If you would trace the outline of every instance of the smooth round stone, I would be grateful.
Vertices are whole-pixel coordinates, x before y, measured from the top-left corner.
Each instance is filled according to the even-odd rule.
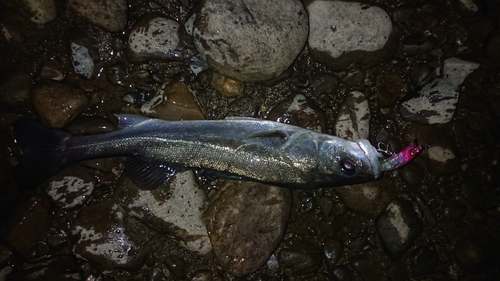
[[[423,230],[423,226],[421,220],[419,219],[410,202],[401,198],[397,198],[392,201],[391,202],[380,216],[376,219],[375,224],[378,233],[384,247],[390,256],[394,259],[400,258],[421,234]]]
[[[128,5],[126,0],[88,0],[84,1],[74,0],[70,0],[68,3],[69,7],[92,23],[110,32],[119,32],[124,29],[127,21],[127,9]]]
[[[87,117],[79,118],[74,121],[70,124],[68,129],[71,134],[76,135],[89,135],[106,133],[117,130],[117,126],[107,119],[101,117],[95,116],[97,117]]]
[[[279,244],[285,232],[291,204],[291,195],[288,189],[247,181],[228,181],[210,200],[205,216],[207,220],[207,226],[214,253],[223,269],[236,276],[247,275],[257,270],[266,262]]]
[[[34,85],[32,92],[32,102],[40,120],[46,125],[53,128],[61,128],[77,117],[81,113],[83,112],[88,105],[89,101],[87,95],[82,90],[66,84],[54,81],[42,81]]]
[[[206,0],[199,9],[194,10],[192,15],[185,23],[186,31],[194,37],[196,47],[211,67],[221,74],[245,82],[253,82],[269,80],[277,77],[286,71],[294,61],[306,43],[308,31],[307,15],[302,4],[299,0],[282,0],[274,1],[252,0],[243,2],[226,0]]]
[[[332,277],[337,281],[351,281],[352,279],[352,277],[349,268],[343,265],[339,265],[332,268],[329,268],[329,272]]]
[[[170,272],[174,277],[178,279],[185,280],[187,276],[187,274],[188,266],[186,262],[181,256],[175,255],[170,255],[165,259],[165,263]]]
[[[337,114],[335,122],[335,135],[341,138],[353,141],[361,139],[367,139],[369,134],[369,124],[371,116],[368,101],[366,97],[362,92],[354,91],[347,95],[340,108]]]
[[[318,62],[336,70],[345,70],[353,63],[357,64],[370,65],[378,63],[390,57],[395,51],[397,47],[396,33],[389,16],[385,11],[378,7],[365,5],[360,3],[337,1],[313,1],[307,6],[310,29],[308,43],[311,56]]]
[[[344,250],[344,246],[341,241],[332,238],[325,241],[324,244],[323,248],[325,257],[326,257],[326,261],[329,267],[331,267],[335,266],[342,256],[343,250]]]
[[[48,195],[52,198],[57,205],[64,209],[74,209],[82,206],[88,202],[96,184],[96,179],[93,170],[88,169],[76,166],[64,170],[50,178],[50,180],[45,190]]]
[[[410,162],[398,170],[398,173],[400,177],[406,184],[409,188],[410,190],[414,190],[417,189],[420,185],[424,177],[424,172],[422,168],[417,164],[413,162]]]
[[[155,14],[147,14],[137,21],[130,33],[128,40],[128,51],[127,53],[130,60],[138,62],[150,59],[177,60],[188,57],[194,54],[193,52],[183,52],[181,45],[181,40],[180,36],[183,31],[180,24],[174,20]]]

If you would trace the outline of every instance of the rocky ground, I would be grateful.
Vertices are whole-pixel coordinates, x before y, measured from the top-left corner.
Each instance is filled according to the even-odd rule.
[[[500,4],[494,0],[332,2],[285,0],[274,1],[182,0],[1,1],[0,75],[0,239],[0,280],[462,280],[498,280],[500,213],[500,126]],[[124,158],[108,158],[85,161],[64,169],[39,186],[27,190],[19,187],[31,173],[14,169],[20,152],[12,132],[12,124],[24,118],[37,120],[48,127],[80,135],[102,134],[117,129],[116,113],[131,113],[168,120],[222,119],[228,116],[245,116],[288,123],[353,140],[365,138],[386,152],[397,152],[415,139],[426,148],[414,161],[400,169],[385,173],[380,181],[332,188],[293,190],[253,182],[228,180],[193,171],[181,172],[155,190],[141,190],[124,172]]]

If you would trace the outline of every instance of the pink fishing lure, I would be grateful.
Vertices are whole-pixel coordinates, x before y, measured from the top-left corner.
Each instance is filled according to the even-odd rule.
[[[423,148],[423,147],[418,145],[415,140],[408,146],[401,151],[380,161],[381,166],[383,171],[387,171],[396,169],[406,164],[416,157]]]

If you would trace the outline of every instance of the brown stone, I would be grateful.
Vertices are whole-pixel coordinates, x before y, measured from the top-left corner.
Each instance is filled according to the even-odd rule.
[[[81,113],[85,110],[89,102],[86,93],[79,89],[66,84],[54,81],[42,81],[35,85],[32,91],[32,102],[40,120],[46,125],[53,128],[61,128],[77,117]]]

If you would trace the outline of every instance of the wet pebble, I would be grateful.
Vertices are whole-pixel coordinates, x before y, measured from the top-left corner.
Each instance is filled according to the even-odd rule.
[[[4,238],[9,247],[21,256],[26,259],[32,258],[35,253],[34,248],[45,236],[49,229],[50,224],[49,215],[49,211],[47,203],[42,197],[35,196],[18,204],[12,212],[16,215],[10,217]]]
[[[347,186],[343,186],[335,188],[335,191],[339,196],[348,208],[362,214],[372,217],[378,216],[386,206],[394,196],[395,190],[393,182],[389,179],[380,180],[382,181]]]
[[[411,202],[401,198],[392,200],[382,214],[377,218],[375,223],[377,231],[384,247],[390,256],[394,259],[399,259],[420,235],[422,233],[423,229],[422,223],[413,209]]]
[[[411,252],[410,257],[411,262],[410,264],[412,273],[418,276],[427,275],[431,274],[438,265],[439,263],[439,256],[437,252],[425,246],[421,246]]]
[[[176,82],[172,83],[163,84],[152,99],[148,101],[141,107],[141,111],[147,116],[164,120],[201,120],[205,119],[203,113],[193,92],[182,82]]]
[[[207,199],[204,191],[200,188],[195,179],[192,171],[187,171],[177,174],[170,180],[153,190],[141,190],[127,177],[123,175],[118,184],[120,188],[116,193],[116,199],[129,211],[129,215],[141,220],[146,224],[160,230],[163,234],[172,238],[186,249],[201,255],[207,254],[211,251],[212,247],[209,240],[205,223],[202,218],[205,203]]]
[[[326,236],[330,237],[334,237],[334,236],[338,231],[340,227],[338,222],[336,221],[334,217],[327,217],[325,218],[321,218],[319,221],[319,228]]]
[[[64,209],[74,209],[82,206],[87,202],[88,202],[96,184],[96,179],[94,175],[94,171],[81,167],[76,166],[65,170],[52,177],[49,181],[45,192],[52,198],[57,205]]]
[[[444,124],[450,122],[453,117],[459,97],[459,86],[469,74],[479,67],[478,63],[461,60],[457,58],[450,58],[444,61],[443,73],[443,77],[434,79],[433,81],[425,85],[422,89],[417,92],[410,93],[409,98],[405,99],[400,105],[399,110],[403,118],[410,121],[426,124]]]
[[[403,45],[400,49],[402,56],[409,57],[421,55],[425,54],[429,52],[435,48],[437,41],[433,36],[429,36],[422,34],[413,35],[406,37],[403,41]]]
[[[197,48],[211,67],[221,74],[245,82],[265,81],[276,78],[288,69],[304,46],[307,39],[308,28],[307,21],[307,15],[301,2],[297,0],[284,0],[268,2],[257,0],[243,2],[207,0],[203,2],[199,9],[193,11],[191,17],[185,22],[186,29],[194,38]]]
[[[122,64],[119,64],[114,66],[108,67],[106,71],[108,79],[112,84],[121,86],[125,87],[129,87],[131,82],[130,81],[127,73],[127,69],[126,65]]]
[[[400,177],[406,185],[409,190],[416,190],[420,185],[425,175],[424,174],[424,170],[417,164],[413,162],[410,162],[398,170],[398,173]]]
[[[171,274],[176,278],[181,280],[185,280],[187,276],[187,274],[188,266],[186,262],[181,256],[175,255],[170,255],[165,259],[165,263]]]
[[[110,32],[119,32],[124,29],[127,21],[127,0],[92,0],[84,1],[72,0],[68,2],[68,6],[90,22]]]
[[[369,256],[365,254],[363,255],[358,255],[354,256],[351,260],[351,265],[358,275],[362,280],[379,281],[385,280],[383,278],[382,271],[379,264],[374,259],[369,257]]]
[[[327,196],[324,196],[320,198],[319,203],[320,208],[323,216],[326,217],[331,213],[334,207],[334,203],[335,203],[332,198]]]
[[[243,92],[245,88],[245,84],[244,83],[219,74],[215,72],[212,73],[211,85],[224,96],[230,98],[234,98],[238,96]]]
[[[280,266],[284,267],[294,276],[315,272],[316,272],[321,265],[323,258],[323,254],[321,249],[312,244],[308,242],[300,242],[283,249],[279,252],[278,259]]]
[[[336,75],[329,73],[321,73],[314,75],[311,80],[311,87],[317,95],[325,94],[327,95],[332,94],[336,91],[339,86],[340,82],[340,80]]]
[[[347,73],[342,79],[343,83],[349,86],[359,86],[363,84],[365,80],[365,74],[361,69],[357,68],[350,68]]]
[[[295,125],[318,132],[322,132],[326,127],[326,116],[319,106],[308,98],[301,94],[292,94],[286,99],[272,108],[268,115],[267,119],[274,121]]]
[[[325,257],[325,259],[329,268],[334,267],[342,257],[344,248],[344,246],[342,242],[337,239],[330,238],[324,242],[323,248]]]
[[[391,20],[387,13],[379,7],[364,5],[360,3],[336,1],[313,1],[307,7],[309,17],[310,33],[308,39],[308,43],[310,50],[310,55],[317,61],[335,70],[340,70],[347,69],[351,64],[355,63],[367,65],[377,63],[386,59],[393,53],[396,46],[395,41],[396,37]]]
[[[389,108],[397,104],[398,101],[400,101],[407,89],[406,83],[403,78],[405,74],[398,70],[393,70],[395,71],[390,71],[379,73],[377,77],[376,83],[376,87],[378,91],[378,105],[382,108]]]
[[[192,56],[195,52],[186,52],[182,49],[180,36],[183,31],[180,24],[174,20],[165,17],[158,14],[147,14],[140,18],[136,23],[132,29],[128,38],[127,50],[129,59],[136,62],[152,59],[173,60],[178,60]]]
[[[337,281],[348,281],[352,280],[352,277],[350,271],[348,267],[344,265],[339,265],[337,266],[332,267],[334,268],[329,268],[329,272],[332,277]]]
[[[249,181],[228,181],[211,199],[206,213],[208,231],[215,255],[223,268],[235,276],[247,275],[255,271],[263,265],[275,250],[283,237],[285,231],[291,204],[291,198],[290,191],[282,188]]]
[[[35,84],[32,90],[32,102],[40,120],[46,125],[53,128],[61,128],[77,117],[79,114],[83,112],[88,105],[89,101],[87,95],[81,90],[72,86],[60,82],[52,81],[40,81]]]
[[[370,112],[368,101],[364,94],[357,91],[353,91],[346,96],[337,114],[334,125],[335,127],[335,135],[341,138],[354,141],[361,139],[367,139],[369,134]]]
[[[105,200],[100,202],[88,205],[81,209],[78,215],[72,223],[70,229],[72,244],[72,249],[74,254],[94,264],[102,270],[109,271],[118,268],[132,270],[138,270],[143,264],[148,253],[146,245],[152,234],[146,228],[133,218],[127,216],[125,211],[118,206],[113,200]]]
[[[101,70],[101,64],[98,51],[96,50],[96,46],[89,41],[93,40],[84,40],[87,38],[84,37],[70,42],[70,46],[71,58],[74,72],[88,79],[96,78]]]
[[[475,2],[474,0],[457,0],[455,2],[458,9],[463,15],[467,16],[471,16],[475,14],[479,11],[479,7]]]

